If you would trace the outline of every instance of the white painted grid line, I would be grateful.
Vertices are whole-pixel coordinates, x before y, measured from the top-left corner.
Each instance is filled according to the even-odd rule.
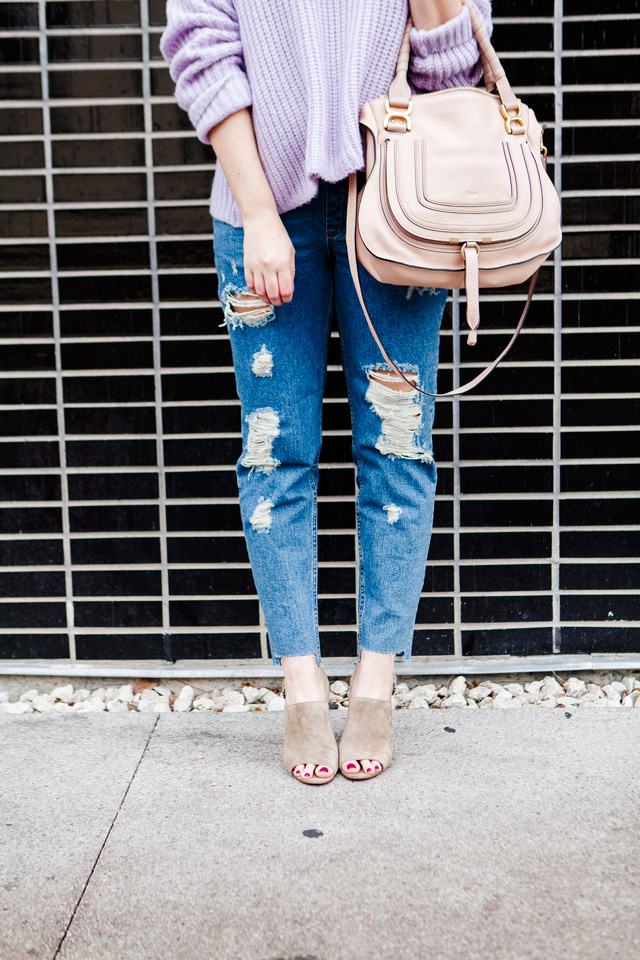
[[[45,165],[46,208],[49,239],[49,252],[52,275],[51,291],[53,296],[51,301],[55,350],[56,411],[58,430],[58,444],[60,464],[62,539],[65,581],[65,604],[70,662],[76,660],[73,589],[70,532],[69,499],[63,387],[63,372],[61,354],[60,307],[59,291],[56,274],[57,268],[56,231],[53,201],[53,167],[49,135],[51,131],[48,76],[48,53],[46,31],[46,0],[38,0],[40,67],[41,71]]]

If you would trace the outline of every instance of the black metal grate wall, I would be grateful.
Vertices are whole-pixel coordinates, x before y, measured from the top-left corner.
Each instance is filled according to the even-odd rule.
[[[119,659],[265,659],[270,653],[242,536],[233,465],[240,451],[240,419],[227,336],[216,294],[208,200],[214,161],[172,99],[173,86],[158,48],[165,15],[162,0],[0,2],[0,200],[3,204],[0,244],[1,427],[0,658]],[[563,196],[565,243],[544,269],[530,320],[509,360],[473,396],[437,406],[435,450],[440,472],[435,527],[414,643],[416,656],[512,655],[640,651],[639,422],[638,214],[640,210],[638,0],[494,0],[495,44],[518,92],[548,124],[549,169]],[[324,655],[349,656],[355,652],[354,474],[350,461],[349,413],[334,333],[326,400],[320,498],[320,610]],[[465,379],[503,346],[524,294],[512,290],[484,298],[485,333],[472,355],[460,337],[457,294],[448,307],[442,335],[441,389],[452,387],[458,358]]]

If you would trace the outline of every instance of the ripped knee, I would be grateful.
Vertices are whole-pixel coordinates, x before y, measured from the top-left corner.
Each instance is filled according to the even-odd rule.
[[[391,459],[400,458],[418,460],[429,463],[433,461],[433,453],[422,448],[418,441],[419,432],[423,423],[421,398],[405,380],[389,369],[368,369],[367,374],[369,385],[365,396],[371,407],[381,420],[381,433],[375,445],[378,451]],[[411,382],[418,385],[418,375],[417,370],[402,370]]]
[[[221,300],[224,306],[225,323],[232,329],[245,326],[256,327],[261,327],[275,319],[275,312],[272,304],[263,300],[257,295],[246,288],[242,290],[230,285],[222,291]]]

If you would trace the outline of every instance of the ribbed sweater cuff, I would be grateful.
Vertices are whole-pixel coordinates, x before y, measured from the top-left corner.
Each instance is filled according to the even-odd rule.
[[[454,86],[475,85],[482,74],[479,50],[474,35],[468,8],[464,6],[460,14],[432,30],[419,30],[414,27],[410,32],[411,56],[409,78],[418,90],[436,90]]]
[[[431,30],[419,30],[413,26],[410,35],[412,51],[417,57],[426,58],[436,53],[447,53],[454,47],[463,45],[474,39],[470,16],[468,8],[463,6],[460,14]]]
[[[249,82],[245,74],[240,71],[236,71],[225,79],[224,84],[216,91],[212,100],[210,95],[201,95],[192,105],[189,110],[189,116],[199,139],[206,144],[210,144],[208,137],[210,130],[228,116],[237,111],[252,104],[253,100]]]

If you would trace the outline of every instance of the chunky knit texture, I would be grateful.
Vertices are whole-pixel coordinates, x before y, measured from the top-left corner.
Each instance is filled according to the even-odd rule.
[[[333,183],[364,167],[364,138],[358,123],[363,103],[387,92],[393,76],[408,12],[407,0],[177,0],[167,0],[167,26],[161,38],[161,50],[175,82],[177,103],[187,112],[201,142],[208,143],[208,132],[230,114],[250,105],[260,159],[280,214],[308,202],[317,194],[318,177]],[[413,93],[463,85],[475,85],[483,73],[467,7],[459,15],[434,30],[412,30],[409,81]],[[240,228],[241,215],[220,165],[214,177],[210,208],[212,216]],[[473,0],[487,29],[491,33],[491,0]]]

